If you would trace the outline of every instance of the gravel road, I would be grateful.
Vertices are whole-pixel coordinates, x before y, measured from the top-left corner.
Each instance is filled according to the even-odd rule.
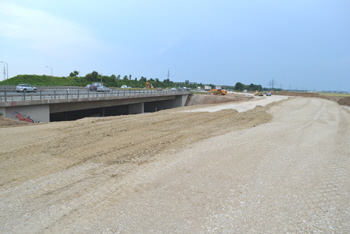
[[[201,107],[193,107],[142,115],[94,120],[90,118],[69,123],[55,123],[35,126],[6,128],[0,129],[1,182],[0,193],[0,233],[350,233],[350,111],[331,101],[315,98],[294,98],[246,111],[223,110],[211,113],[205,112],[187,112]],[[97,149],[87,149],[94,141]],[[25,136],[33,131],[31,139]],[[122,133],[131,136],[123,138]]]

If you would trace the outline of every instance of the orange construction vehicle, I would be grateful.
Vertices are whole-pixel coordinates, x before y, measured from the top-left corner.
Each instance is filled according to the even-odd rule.
[[[223,89],[213,89],[207,92],[212,93],[215,95],[226,95],[227,93],[227,91]]]
[[[148,89],[153,88],[153,85],[148,82],[145,82],[147,90]]]

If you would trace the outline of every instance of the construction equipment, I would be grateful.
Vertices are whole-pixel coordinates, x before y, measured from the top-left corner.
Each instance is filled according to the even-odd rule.
[[[212,93],[215,95],[226,95],[227,93],[227,91],[223,89],[213,89],[207,92]]]
[[[153,85],[148,82],[145,82],[147,90],[148,89],[153,88]]]
[[[256,91],[254,95],[257,96],[264,96],[264,95],[263,91],[258,91],[260,92]]]

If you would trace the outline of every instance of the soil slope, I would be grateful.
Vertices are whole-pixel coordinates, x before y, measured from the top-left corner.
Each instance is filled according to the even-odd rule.
[[[76,121],[40,124],[18,127],[1,127],[0,132],[0,233],[211,233],[288,233],[345,233],[350,230],[348,206],[350,199],[347,180],[350,176],[349,159],[349,113],[336,103],[321,99],[307,98],[294,98],[289,100],[262,106],[240,113],[235,110],[223,110],[215,112],[190,112],[198,106],[191,106],[145,114],[98,118],[87,118]],[[215,106],[221,104],[206,104]]]
[[[238,94],[228,93],[227,95],[223,95],[205,94],[194,94],[190,95],[188,100],[186,104],[187,106],[196,105],[210,104],[217,103],[236,102],[241,101],[247,101],[253,98],[254,97],[250,95]]]
[[[344,97],[346,98],[341,98],[338,102],[338,104],[348,106],[350,106],[350,97]]]

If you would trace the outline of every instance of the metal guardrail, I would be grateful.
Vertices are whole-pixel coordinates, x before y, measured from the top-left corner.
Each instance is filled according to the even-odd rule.
[[[36,87],[38,91],[42,91],[59,90],[64,90],[68,89],[73,90],[86,90],[86,88],[85,87],[77,86],[34,86]],[[0,85],[0,92],[16,92],[16,85]]]
[[[19,94],[10,94],[6,91],[3,92],[3,95],[0,95],[0,102],[7,102],[37,100],[67,99],[88,98],[106,97],[127,96],[149,96],[160,95],[183,94],[189,94],[191,91],[187,91],[155,90],[146,90],[142,89],[138,90],[115,90],[111,89],[110,92],[102,92],[79,90],[72,90],[68,89],[64,91],[62,90],[53,90],[53,92],[49,93],[44,92],[40,90],[36,93],[28,93],[24,92]]]

